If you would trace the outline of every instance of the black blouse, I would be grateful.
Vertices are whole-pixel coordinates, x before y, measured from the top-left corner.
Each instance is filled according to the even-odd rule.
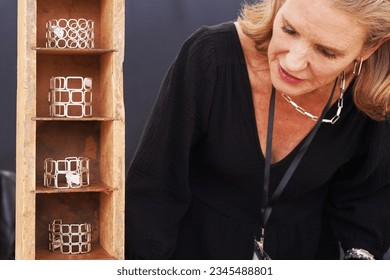
[[[234,23],[228,22],[216,26],[199,28],[185,43],[166,75],[152,113],[150,116],[126,179],[126,259],[251,259],[253,255],[253,237],[258,236],[260,228],[260,205],[265,159],[261,151],[256,125],[250,83],[244,56]],[[339,259],[339,243],[346,249],[353,247],[368,250],[380,259],[390,245],[390,124],[383,122],[374,122],[356,109],[353,103],[351,89],[346,92],[341,118],[336,124],[322,124],[310,147],[273,210],[265,231],[265,249],[272,259]],[[287,157],[271,166],[271,194],[288,167],[300,146],[299,144]],[[331,118],[338,108],[336,103],[328,113],[327,118]]]

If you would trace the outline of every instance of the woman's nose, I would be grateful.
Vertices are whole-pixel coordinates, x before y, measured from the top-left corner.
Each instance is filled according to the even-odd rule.
[[[296,47],[290,49],[286,56],[285,61],[285,67],[287,71],[296,72],[302,70],[306,68],[308,64],[307,56],[308,52],[306,47],[302,46],[294,46]]]

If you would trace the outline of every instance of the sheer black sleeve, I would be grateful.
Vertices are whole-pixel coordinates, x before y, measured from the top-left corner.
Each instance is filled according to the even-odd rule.
[[[179,223],[185,213],[191,198],[191,193],[188,181],[188,166],[191,147],[199,141],[207,130],[208,117],[213,95],[217,73],[212,37],[209,33],[207,28],[203,27],[194,33],[183,45],[178,55],[165,76],[157,99],[144,131],[135,155],[129,169],[126,180],[126,259],[165,259],[169,257],[175,248]]]
[[[382,259],[384,254],[390,246],[390,140],[390,124],[384,122],[372,124],[366,132],[366,138],[362,141],[367,148],[367,152],[361,154],[361,156],[352,160],[348,165],[344,166],[342,172],[344,179],[334,184],[331,195],[332,201],[330,208],[334,228],[343,248],[345,251],[352,248],[359,248],[367,250],[373,254],[376,259]]]

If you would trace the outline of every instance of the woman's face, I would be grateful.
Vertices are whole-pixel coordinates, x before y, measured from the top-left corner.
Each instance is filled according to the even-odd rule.
[[[276,16],[273,28],[273,35],[269,45],[268,54],[272,82],[276,89],[289,95],[296,96],[319,90],[326,90],[333,85],[335,79],[342,71],[351,72],[354,60],[358,60],[363,54],[363,46],[366,33],[363,27],[357,23],[347,14],[332,6],[332,0],[287,0]]]

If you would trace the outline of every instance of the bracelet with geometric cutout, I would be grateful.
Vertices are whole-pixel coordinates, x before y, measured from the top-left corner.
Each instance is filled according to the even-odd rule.
[[[90,182],[89,173],[89,159],[85,157],[68,157],[63,160],[55,160],[50,158],[45,159],[44,164],[44,186],[49,187],[62,189],[71,188],[77,188],[89,186]]]
[[[78,19],[62,19],[53,19],[46,22],[46,48],[72,49],[94,49],[94,21],[82,18]]]
[[[63,224],[61,219],[55,219],[52,223],[48,225],[49,239],[49,250],[56,253],[67,254],[80,254],[89,253],[91,250],[91,237],[92,229],[91,224],[87,223],[81,224]]]
[[[49,105],[49,115],[52,117],[81,118],[86,117],[92,117],[92,78],[88,77],[72,76],[67,77],[52,77],[50,80],[50,89],[48,97]]]

